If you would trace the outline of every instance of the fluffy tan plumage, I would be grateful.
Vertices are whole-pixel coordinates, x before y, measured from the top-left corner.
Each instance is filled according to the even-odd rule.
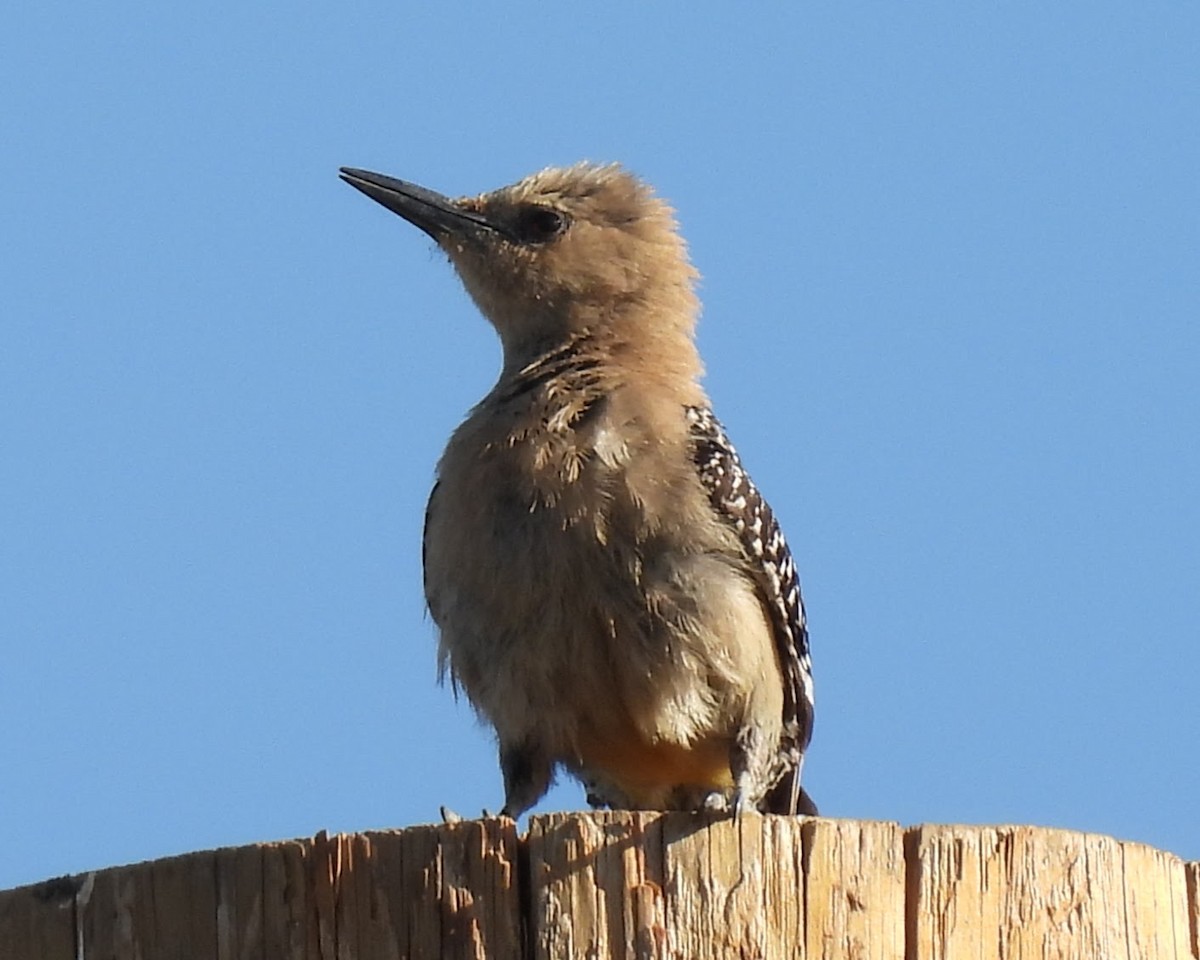
[[[700,383],[701,365],[692,337],[696,318],[695,275],[669,207],[638,180],[615,165],[544,170],[507,188],[456,201],[401,181],[357,170],[343,170],[344,179],[434,236],[501,339],[505,357],[500,379],[448,441],[427,515],[424,545],[426,597],[440,632],[439,661],[496,731],[505,783],[505,812],[515,817],[538,801],[560,765],[584,782],[593,803],[630,808],[690,808],[747,804],[787,812],[813,809],[799,787],[799,768],[811,727],[811,691],[803,613],[786,544],[711,413]]]

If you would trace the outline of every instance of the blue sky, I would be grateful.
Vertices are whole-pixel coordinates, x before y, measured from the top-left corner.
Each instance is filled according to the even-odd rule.
[[[165,5],[122,1],[101,5],[25,4],[6,12],[0,35],[0,616],[0,885],[219,845],[428,822],[442,803],[468,815],[501,802],[490,736],[435,680],[433,631],[421,601],[418,534],[442,442],[498,372],[499,346],[428,239],[337,180],[339,164],[377,169],[456,194],[491,189],[543,166],[585,159],[623,161],[674,203],[703,279],[700,336],[713,402],[793,541],[811,616],[819,711],[806,782],[828,815],[905,821],[1034,823],[1110,833],[1200,859],[1200,175],[1197,8],[1182,3],[828,3],[734,11],[722,5],[609,3],[600,7],[264,3]],[[540,809],[578,808],[583,798],[571,784],[556,788]]]

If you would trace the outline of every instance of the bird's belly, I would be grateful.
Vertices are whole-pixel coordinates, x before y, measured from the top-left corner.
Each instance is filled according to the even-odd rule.
[[[702,794],[714,791],[725,792],[734,785],[730,767],[731,741],[726,737],[712,737],[688,744],[647,741],[631,729],[616,735],[609,731],[602,735],[582,735],[578,744],[578,770],[586,779],[599,780],[616,787],[632,807],[659,809],[671,806],[671,798],[683,788]]]
[[[469,497],[444,473],[440,495],[462,507],[454,516],[444,512],[431,516],[426,539],[426,567],[431,609],[439,626],[441,655],[458,685],[495,730],[501,746],[519,746],[568,769],[589,784],[600,783],[618,790],[624,805],[652,809],[689,808],[691,798],[732,789],[731,761],[736,733],[753,717],[768,741],[777,738],[782,714],[782,686],[769,623],[755,588],[722,530],[703,527],[647,534],[638,502],[614,500],[609,490],[592,492],[603,510],[574,509],[565,501],[531,510],[505,488],[505,474],[498,473],[483,488],[490,495]],[[587,491],[583,479],[569,491],[580,500]]]

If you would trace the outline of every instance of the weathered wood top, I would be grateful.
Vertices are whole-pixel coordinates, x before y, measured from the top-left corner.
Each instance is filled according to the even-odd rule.
[[[896,823],[746,816],[737,821],[690,814],[591,813],[536,816],[522,837],[511,821],[487,820],[231,848],[86,873],[0,893],[0,960],[215,958],[222,960],[397,960],[401,958],[747,958],[892,958],[898,960],[1009,958],[1200,960],[1200,865],[1140,844],[1074,832],[1029,827],[901,826]]]

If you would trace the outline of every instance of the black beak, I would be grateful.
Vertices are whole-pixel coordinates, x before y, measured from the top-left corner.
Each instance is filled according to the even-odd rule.
[[[339,174],[339,178],[424,231],[437,241],[450,237],[477,235],[482,231],[499,232],[497,227],[482,215],[462,208],[450,198],[421,186],[384,175],[354,168],[342,167]]]

